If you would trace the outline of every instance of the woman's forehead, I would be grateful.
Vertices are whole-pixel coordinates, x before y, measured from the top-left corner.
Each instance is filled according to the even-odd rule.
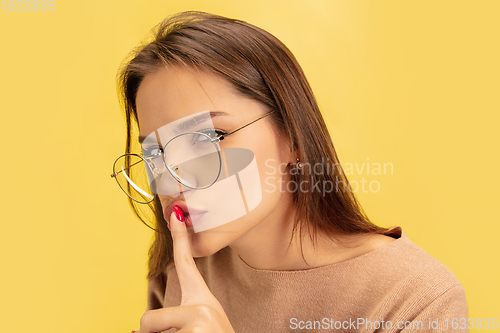
[[[136,105],[139,123],[142,132],[153,131],[160,124],[167,124],[175,120],[206,110],[224,110],[229,116],[240,97],[234,94],[232,89],[227,81],[217,76],[206,72],[187,69],[180,67],[160,68],[156,73],[149,74],[145,77],[139,87],[136,99]]]

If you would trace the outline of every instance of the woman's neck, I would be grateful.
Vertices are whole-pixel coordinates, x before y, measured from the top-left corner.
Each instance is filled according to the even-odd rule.
[[[338,244],[325,235],[318,233],[316,246],[305,231],[302,240],[302,255],[299,238],[301,233],[296,231],[291,245],[289,246],[295,212],[290,198],[284,197],[271,214],[244,235],[229,245],[245,263],[254,268],[268,270],[294,270],[307,269],[349,259],[362,253],[367,250],[358,245],[362,244],[370,235],[359,235],[345,236],[340,239],[349,241],[349,247]]]
[[[316,245],[311,239],[306,230],[303,234],[301,252],[300,232],[297,230],[289,247],[295,214],[291,196],[283,196],[271,214],[244,235],[229,245],[245,263],[254,268],[266,270],[299,270],[322,266],[348,260],[372,251],[393,242],[394,238],[378,234],[367,234],[335,235],[335,239],[340,239],[341,243],[334,241],[327,234],[318,232]]]

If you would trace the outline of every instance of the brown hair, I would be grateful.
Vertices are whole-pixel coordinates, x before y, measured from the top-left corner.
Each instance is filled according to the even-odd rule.
[[[323,232],[333,239],[339,234],[384,233],[389,229],[377,226],[369,220],[350,189],[349,183],[342,169],[326,126],[310,86],[298,62],[286,46],[270,33],[243,21],[197,11],[188,11],[169,16],[152,30],[153,40],[136,48],[120,69],[118,75],[118,84],[127,122],[126,153],[130,153],[135,140],[132,136],[133,127],[138,122],[135,100],[139,85],[146,75],[154,72],[164,65],[184,65],[210,71],[219,75],[230,82],[236,91],[262,103],[269,109],[277,111],[270,115],[274,128],[290,140],[290,147],[298,148],[301,162],[309,166],[326,161],[334,167],[332,172],[317,174],[305,166],[294,179],[298,185],[303,181],[307,188],[294,192],[294,203],[296,210],[292,236],[299,229],[302,240],[302,229],[308,230],[311,238],[316,241],[317,232]],[[173,259],[172,239],[163,216],[160,201],[156,198],[149,206],[155,217],[156,232],[149,253],[149,265],[148,279],[156,278]],[[318,181],[322,184],[329,181],[333,184],[342,184],[343,190],[336,190],[327,195],[310,187]],[[130,201],[135,213],[146,224],[144,215],[131,199]]]

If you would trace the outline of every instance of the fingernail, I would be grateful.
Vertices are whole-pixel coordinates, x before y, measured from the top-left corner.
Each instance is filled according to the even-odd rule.
[[[181,208],[176,205],[174,205],[173,210],[178,221],[180,222],[184,222],[184,218],[183,213],[181,209]]]

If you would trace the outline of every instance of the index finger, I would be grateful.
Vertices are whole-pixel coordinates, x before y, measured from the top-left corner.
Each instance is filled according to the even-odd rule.
[[[185,223],[176,218],[176,210],[183,212],[178,206],[174,206],[174,210],[171,215],[169,224],[173,241],[174,261],[177,274],[181,289],[181,304],[193,300],[199,300],[201,296],[207,295],[210,292],[193,259],[190,247],[187,229]],[[183,219],[182,212],[180,216],[182,221]]]

